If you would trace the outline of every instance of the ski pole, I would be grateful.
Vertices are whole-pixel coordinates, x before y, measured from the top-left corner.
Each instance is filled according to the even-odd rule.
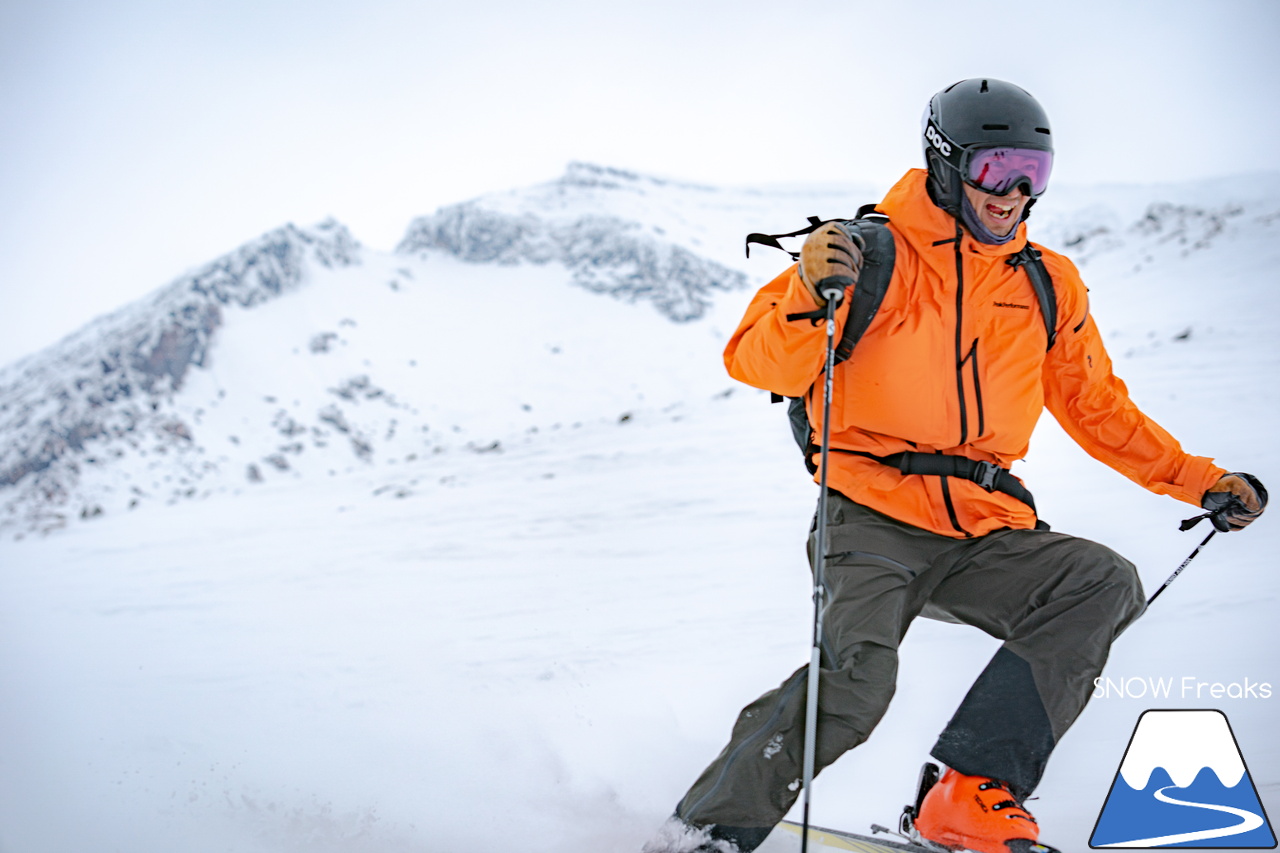
[[[1207,519],[1211,520],[1212,528],[1208,534],[1177,568],[1153,595],[1146,602],[1148,608],[1174,581],[1215,535],[1220,530],[1226,530],[1230,529],[1221,515],[1234,504],[1229,504],[1213,512],[1203,514],[1183,521],[1180,526],[1181,531],[1189,530],[1203,520]]]
[[[817,515],[815,550],[813,557],[814,585],[813,597],[814,605],[813,632],[811,655],[807,677],[807,696],[803,767],[803,812],[801,842],[801,853],[807,853],[810,822],[811,788],[815,773],[816,738],[823,610],[825,599],[825,584],[827,492],[827,481],[830,433],[830,417],[835,357],[835,308],[843,296],[843,286],[832,279],[826,279],[818,284],[826,301],[826,356],[823,378],[822,434],[820,452],[819,497]]]
[[[1163,591],[1169,587],[1173,582],[1189,564],[1199,553],[1202,548],[1213,538],[1217,531],[1216,529],[1212,529],[1209,533],[1201,542],[1177,568],[1153,595],[1147,600],[1146,606],[1149,607]]]

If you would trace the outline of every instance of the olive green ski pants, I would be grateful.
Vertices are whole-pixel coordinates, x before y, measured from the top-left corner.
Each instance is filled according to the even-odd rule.
[[[1135,567],[1110,549],[1090,541],[1042,529],[999,531],[973,539],[954,539],[904,524],[830,491],[816,758],[818,771],[867,738],[883,716],[895,689],[899,644],[916,615],[975,626],[1004,641],[932,748],[933,757],[962,773],[1004,780],[1023,798],[1036,788],[1053,748],[1084,708],[1116,636],[1144,610],[1144,596]],[[676,808],[677,817],[747,851],[758,845],[795,802],[801,787],[808,667],[804,667],[741,711],[727,746],[702,774]],[[815,536],[810,534],[811,562]]]

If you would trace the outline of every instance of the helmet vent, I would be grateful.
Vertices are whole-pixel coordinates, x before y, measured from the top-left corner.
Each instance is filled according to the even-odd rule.
[[[988,81],[984,79],[981,84],[980,89],[980,93],[985,93],[989,92]]]
[[[1034,129],[1040,133],[1047,135],[1051,135],[1049,128],[1038,127]]]

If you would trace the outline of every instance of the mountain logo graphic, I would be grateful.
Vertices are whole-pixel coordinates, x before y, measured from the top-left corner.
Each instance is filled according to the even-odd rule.
[[[1225,713],[1215,710],[1148,710],[1140,716],[1089,842],[1091,848],[1151,849],[1170,847],[1251,849],[1274,849],[1278,844]]]

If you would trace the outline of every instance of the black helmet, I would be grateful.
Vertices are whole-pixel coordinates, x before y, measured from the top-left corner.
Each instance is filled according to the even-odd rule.
[[[1023,183],[1029,196],[1028,210],[1044,189],[1053,150],[1052,137],[1046,113],[1037,101],[1023,89],[1007,82],[989,78],[974,78],[957,82],[933,96],[923,120],[923,144],[928,173],[928,191],[935,204],[957,217],[960,213],[964,182],[991,192],[970,177],[969,170],[975,152],[993,148],[1027,149],[1033,152],[1048,152],[1049,158],[1042,157],[1039,174],[1015,173],[1012,179],[1001,183],[1002,194]]]

